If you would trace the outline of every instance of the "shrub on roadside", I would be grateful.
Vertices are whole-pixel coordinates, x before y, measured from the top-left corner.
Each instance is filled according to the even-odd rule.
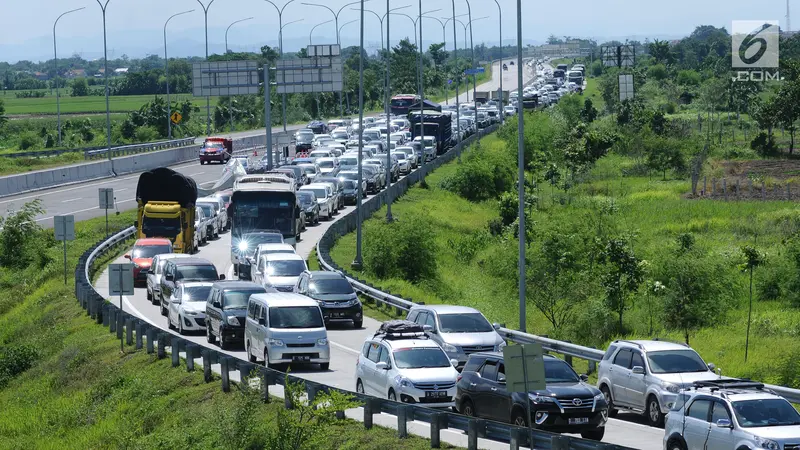
[[[27,150],[36,147],[41,146],[43,140],[33,132],[26,132],[20,135],[19,140],[18,146],[20,150]]]
[[[515,177],[514,168],[503,155],[493,152],[476,148],[462,163],[454,174],[441,182],[441,188],[452,192],[468,200],[475,202],[496,198],[502,193],[510,190],[514,187]]]
[[[411,215],[387,224],[382,223],[374,227],[368,228],[365,233],[365,241],[369,242],[364,248],[364,262],[366,271],[379,278],[401,278],[415,283],[427,279],[434,278],[436,271],[436,249],[435,233],[430,221],[415,215]]]

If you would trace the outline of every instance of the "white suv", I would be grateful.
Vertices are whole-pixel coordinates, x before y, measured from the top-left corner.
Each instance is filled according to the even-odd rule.
[[[384,323],[373,337],[367,339],[357,360],[355,380],[357,392],[404,403],[415,404],[437,408],[453,408],[458,374],[455,368],[458,360],[450,360],[446,354],[436,343],[425,336],[421,326],[405,320],[395,320]]]
[[[664,417],[676,400],[679,392],[692,386],[694,382],[721,379],[715,372],[714,364],[706,364],[697,352],[684,344],[652,340],[617,340],[610,345],[598,367],[598,387],[604,395],[609,405],[609,416],[613,418],[618,410],[628,410],[644,414],[652,426],[659,427],[663,425]]]
[[[723,450],[761,449],[778,450],[800,450],[800,415],[787,400],[764,388],[763,384],[744,380],[728,379],[724,380],[697,382],[694,389],[682,392],[667,417],[663,442],[665,450],[689,450],[694,449]]]

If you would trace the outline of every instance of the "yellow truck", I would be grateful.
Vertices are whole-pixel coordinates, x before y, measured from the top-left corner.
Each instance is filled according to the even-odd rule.
[[[137,230],[137,238],[167,238],[173,243],[173,253],[194,253],[196,249],[194,234],[195,230],[195,206],[198,193],[196,182],[192,179],[167,168],[158,168],[141,174],[138,182],[136,195],[138,206],[137,219],[135,223]]]

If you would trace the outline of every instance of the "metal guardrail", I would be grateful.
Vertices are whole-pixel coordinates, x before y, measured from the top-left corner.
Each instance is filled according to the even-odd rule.
[[[2,155],[3,157],[14,158],[44,158],[58,156],[69,153],[78,153],[83,152],[85,160],[89,160],[98,155],[105,156],[108,150],[105,146],[99,146],[97,147],[69,148],[65,149],[43,150],[8,153]],[[111,152],[123,152],[120,154],[131,154],[188,146],[194,143],[195,137],[186,138],[120,146],[112,146]]]

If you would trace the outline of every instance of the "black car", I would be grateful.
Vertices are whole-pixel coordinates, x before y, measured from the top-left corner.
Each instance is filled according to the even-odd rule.
[[[462,371],[457,384],[456,408],[464,415],[511,423],[521,427],[528,427],[526,408],[528,402],[534,428],[557,433],[578,433],[585,438],[600,441],[603,437],[608,415],[608,405],[601,392],[595,387],[586,383],[587,377],[576,373],[566,362],[549,355],[544,356],[546,389],[520,393],[507,393],[504,360],[501,352],[482,352],[470,355]]]
[[[320,223],[320,210],[319,205],[316,199],[316,196],[313,191],[307,190],[297,191],[297,196],[300,207],[304,210],[306,222],[312,225]]]
[[[193,257],[189,258],[180,258],[167,260],[163,270],[159,288],[160,296],[160,311],[163,316],[167,316],[167,310],[169,306],[168,302],[179,282],[212,282],[225,279],[225,275],[218,274],[216,267],[210,261],[200,258]]]
[[[344,185],[342,181],[336,176],[330,175],[332,176],[319,177],[315,178],[314,183],[332,183],[337,189],[335,193],[336,195],[338,192],[338,200],[337,209],[339,210],[343,209],[345,205],[344,198]]]
[[[309,151],[313,149],[313,141],[314,135],[311,133],[299,133],[295,135],[295,147],[297,152]]]
[[[227,281],[214,283],[211,289],[206,305],[206,334],[207,342],[213,343],[219,340],[220,348],[226,349],[233,345],[243,345],[247,307],[250,296],[257,293],[276,292],[273,288],[268,290],[262,286],[255,283],[243,281]]]
[[[338,272],[322,271],[304,271],[299,277],[297,283],[294,288],[294,292],[307,296],[317,301],[322,311],[324,320],[326,325],[332,321],[337,321],[341,320],[352,321],[355,328],[361,328],[363,321],[363,315],[362,306],[357,295],[350,284],[344,276]]]
[[[354,205],[357,204],[358,188],[358,184],[357,180],[346,179],[343,181],[344,185],[344,189],[342,197],[346,205],[350,204]]]

